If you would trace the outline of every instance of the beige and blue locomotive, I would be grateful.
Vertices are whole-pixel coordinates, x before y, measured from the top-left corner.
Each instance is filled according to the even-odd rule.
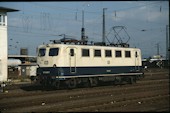
[[[128,81],[132,83],[136,81],[138,78],[143,76],[142,68],[141,53],[140,49],[136,48],[124,47],[106,46],[92,45],[74,44],[60,43],[49,43],[51,44],[46,44],[38,46],[37,62],[39,66],[37,70],[38,81],[43,85],[50,85],[58,87],[63,83],[67,85],[69,88],[73,88],[77,86],[78,85],[83,85],[81,84],[87,85],[94,86],[98,85],[98,83],[107,81],[111,81],[114,83],[120,83],[124,81]]]

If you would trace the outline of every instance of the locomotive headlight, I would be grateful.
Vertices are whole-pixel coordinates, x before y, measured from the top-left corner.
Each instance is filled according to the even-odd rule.
[[[44,64],[47,65],[48,63],[48,61],[44,61]]]
[[[107,64],[110,64],[110,61],[107,61]]]

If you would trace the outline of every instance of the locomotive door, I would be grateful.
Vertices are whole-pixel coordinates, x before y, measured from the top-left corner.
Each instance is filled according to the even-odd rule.
[[[70,73],[76,73],[76,48],[69,48],[69,63],[70,69]]]
[[[139,52],[137,51],[135,51],[135,71],[139,70]]]

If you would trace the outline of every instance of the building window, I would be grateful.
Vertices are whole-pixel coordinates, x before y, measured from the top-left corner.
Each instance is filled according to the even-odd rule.
[[[1,26],[5,26],[6,22],[6,18],[5,15],[1,14],[0,15],[0,24]]]
[[[0,15],[0,26],[2,22],[2,15]]]
[[[112,53],[111,50],[105,50],[105,57],[112,57]]]
[[[121,56],[121,51],[117,50],[116,52],[115,50],[115,57],[121,57],[122,55]]]
[[[101,57],[101,50],[94,50],[94,57]]]
[[[90,56],[89,51],[89,49],[82,49],[82,55],[83,57],[87,57]]]
[[[49,56],[57,56],[58,54],[59,48],[50,48],[49,52]]]
[[[125,51],[125,58],[130,58],[131,56],[131,52],[129,51]]]

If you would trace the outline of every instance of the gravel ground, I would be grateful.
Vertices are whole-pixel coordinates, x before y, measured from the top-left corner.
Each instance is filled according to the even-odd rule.
[[[0,93],[0,111],[5,113],[6,112],[134,112],[162,112],[166,112],[170,111],[169,96],[169,77],[167,69],[150,69],[145,72],[145,78],[141,79],[134,84],[114,85],[101,85],[96,87],[88,88],[77,88],[72,90],[63,88],[59,90],[48,87],[49,88],[44,88],[29,82],[24,84],[13,84],[6,87],[6,93]]]

